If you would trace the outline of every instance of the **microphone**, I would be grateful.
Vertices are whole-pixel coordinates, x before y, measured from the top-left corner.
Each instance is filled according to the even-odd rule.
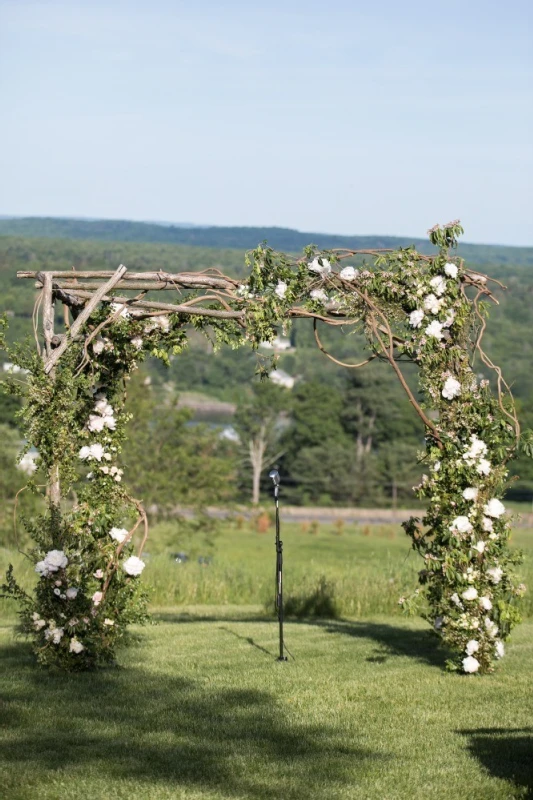
[[[278,471],[274,469],[269,472],[269,476],[272,480],[274,485],[276,487],[280,485],[280,476]]]

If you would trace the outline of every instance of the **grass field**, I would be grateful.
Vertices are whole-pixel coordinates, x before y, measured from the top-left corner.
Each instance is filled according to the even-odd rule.
[[[417,563],[400,534],[392,529],[344,530],[342,537],[325,528],[313,535],[296,527],[284,531],[287,593],[304,596],[324,574],[337,604],[338,619],[291,619],[286,626],[286,641],[295,661],[277,663],[277,627],[262,605],[272,590],[274,551],[271,535],[229,529],[217,541],[212,565],[176,564],[163,550],[169,531],[155,531],[146,577],[152,583],[157,625],[133,630],[133,646],[120,652],[120,667],[93,674],[66,676],[35,669],[28,645],[14,636],[12,610],[6,604],[0,631],[0,682],[2,699],[0,725],[0,796],[16,800],[180,799],[219,800],[226,798],[284,799],[439,800],[492,800],[533,797],[533,704],[532,693],[533,619],[516,629],[497,674],[485,677],[456,675],[443,672],[444,655],[422,621],[401,617],[396,606],[397,594],[413,584]],[[532,550],[528,531],[516,533],[516,544]],[[349,588],[357,602],[347,611]],[[530,555],[523,575],[532,573]]]

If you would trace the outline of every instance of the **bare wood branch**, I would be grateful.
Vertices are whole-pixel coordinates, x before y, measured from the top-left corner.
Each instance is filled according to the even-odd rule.
[[[51,341],[54,335],[54,302],[52,284],[52,276],[47,272],[44,276],[42,301],[43,325],[43,331],[45,346],[45,358],[49,358],[52,351]]]
[[[229,312],[216,309],[196,308],[181,304],[179,305],[170,304],[153,301],[141,301],[126,297],[120,296],[111,296],[105,295],[99,297],[99,301],[114,302],[125,305],[129,308],[135,308],[145,309],[153,311],[166,311],[170,313],[179,313],[198,316],[207,316],[216,317],[224,319],[233,319],[237,320],[244,319],[244,311],[233,311]],[[79,297],[88,298],[93,298],[94,294],[90,291],[69,289],[69,293]]]
[[[232,289],[239,285],[242,281],[218,274],[213,276],[202,273],[203,274],[185,272],[181,273],[149,272],[128,272],[125,282],[138,281],[150,281],[156,283],[158,288],[165,288],[172,289],[177,285],[181,286]],[[78,272],[66,271],[51,271],[50,273],[55,280],[59,279],[65,286],[76,285],[76,279],[84,279],[104,280],[114,276],[112,271],[103,270],[101,271],[82,271]],[[18,271],[16,276],[20,279],[34,279],[42,283],[45,272],[41,271]]]
[[[49,373],[53,368],[67,348],[72,337],[76,334],[89,318],[93,311],[104,297],[115,285],[118,280],[120,280],[127,270],[124,265],[120,265],[113,276],[101,287],[93,294],[89,302],[73,323],[69,330],[69,335],[51,354],[47,361],[44,369],[45,373]]]

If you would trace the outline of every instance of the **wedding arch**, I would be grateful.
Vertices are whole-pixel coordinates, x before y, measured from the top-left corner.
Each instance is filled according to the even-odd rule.
[[[376,358],[389,362],[424,426],[426,447],[421,458],[428,468],[416,493],[428,502],[423,518],[410,518],[403,526],[424,563],[413,597],[399,601],[407,607],[416,606],[455,654],[447,666],[467,673],[492,671],[513,626],[519,621],[518,602],[524,588],[513,575],[520,557],[509,549],[510,524],[501,501],[508,477],[507,465],[519,446],[520,431],[512,396],[500,370],[482,349],[487,300],[497,302],[490,287],[491,279],[467,268],[455,251],[462,228],[457,220],[427,232],[439,252],[428,257],[409,247],[396,250],[318,250],[310,245],[299,258],[277,252],[263,244],[247,255],[249,278],[239,281],[212,269],[194,273],[130,272],[122,265],[114,272],[18,272],[20,278],[36,280],[39,291],[33,316],[36,347],[7,347],[12,362],[28,372],[25,383],[8,378],[9,390],[24,397],[22,416],[27,446],[38,449],[38,462],[47,473],[46,512],[29,527],[35,546],[30,555],[39,578],[33,595],[22,590],[9,567],[3,593],[19,601],[22,631],[32,636],[39,662],[69,670],[89,669],[111,660],[128,624],[146,618],[145,599],[140,576],[145,566],[141,555],[149,531],[142,503],[128,494],[118,460],[128,418],[124,410],[124,380],[148,354],[165,359],[187,346],[187,329],[200,330],[217,344],[260,346],[297,318],[311,319],[318,348],[336,363],[354,370]],[[370,354],[362,363],[344,363],[325,350],[320,337],[320,326],[353,326],[365,334]],[[413,392],[401,371],[400,359],[418,365],[419,393]],[[494,373],[495,391],[475,374],[475,358]],[[55,332],[55,311],[63,305],[65,333]],[[170,303],[152,300],[154,292],[166,292]],[[140,530],[140,544],[134,553],[133,536]],[[123,526],[133,510],[136,523]],[[39,316],[42,320],[42,339],[38,332]],[[39,492],[31,478],[27,487]]]

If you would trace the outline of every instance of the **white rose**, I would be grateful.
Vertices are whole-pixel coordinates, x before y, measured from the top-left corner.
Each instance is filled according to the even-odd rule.
[[[79,458],[82,460],[86,460],[90,459],[90,455],[91,451],[89,446],[84,446],[80,449],[79,454]]]
[[[409,322],[412,327],[416,328],[420,328],[423,320],[425,316],[424,311],[420,309],[416,309],[410,313],[409,318]]]
[[[140,337],[136,337],[131,340],[131,344],[138,350],[142,349],[143,343],[143,339]]]
[[[488,532],[492,532],[493,528],[493,522],[490,518],[486,517],[483,517],[482,522],[482,527],[484,531]]]
[[[102,419],[104,426],[111,430],[115,430],[116,426],[116,421],[114,417],[112,416],[103,416]]]
[[[464,489],[462,494],[464,499],[471,501],[473,501],[477,499],[478,493],[478,488],[472,487],[468,487]]]
[[[467,516],[459,516],[453,520],[449,527],[450,530],[459,532],[460,533],[470,533],[473,529],[472,523],[470,521]]]
[[[499,567],[493,567],[486,570],[486,573],[492,583],[497,584],[500,582],[503,576],[503,570]]]
[[[460,382],[456,379],[452,377],[448,377],[444,384],[442,391],[442,396],[447,399],[452,399],[461,394],[461,386]],[[431,325],[435,325],[434,321]]]
[[[495,638],[499,631],[499,629],[495,622],[488,617],[486,617],[484,623],[488,634],[491,638]]]
[[[445,264],[444,268],[445,274],[454,279],[457,277],[458,271],[458,267],[453,263],[449,262]]]
[[[481,554],[483,553],[486,547],[486,542],[482,540],[480,540],[474,545],[474,549],[475,549]]]
[[[456,314],[454,310],[450,309],[447,313],[446,319],[443,323],[443,327],[445,328],[449,328],[454,323]]]
[[[446,281],[444,277],[439,275],[431,279],[430,284],[436,295],[439,297],[445,293],[446,289]]]
[[[331,267],[330,263],[328,259],[315,257],[313,261],[308,264],[308,267],[310,271],[323,275],[328,275],[331,271]]]
[[[484,456],[487,451],[487,445],[474,434],[470,438],[471,443],[464,453],[463,458],[471,467],[476,460]]]
[[[287,283],[283,281],[279,281],[275,289],[275,293],[280,299],[284,298],[288,287]]]
[[[54,572],[67,566],[68,560],[65,554],[62,550],[50,550],[46,555],[44,561],[46,565],[49,572]]]
[[[74,599],[76,598],[78,593],[78,589],[73,587],[66,589],[66,597],[69,599]]]
[[[109,535],[115,540],[121,544],[127,537],[129,532],[127,529],[114,527],[109,531]]]
[[[110,626],[114,626],[114,621],[108,618],[105,618],[103,624],[110,627]]]
[[[101,416],[95,415],[90,415],[88,424],[87,426],[90,431],[95,432],[99,432],[103,430],[104,426],[104,420]]]
[[[350,281],[354,280],[358,275],[359,271],[352,266],[346,266],[339,273],[341,278],[345,280]]]
[[[98,606],[101,602],[103,598],[103,592],[99,591],[98,591],[94,593],[92,597],[92,601],[95,606]]]
[[[499,640],[495,642],[495,654],[498,659],[503,658],[505,654],[505,650],[503,642]]]
[[[114,302],[110,304],[111,311],[114,313],[118,312],[120,310],[119,318],[129,318],[130,316],[127,306],[121,303]]]
[[[95,411],[99,414],[103,416],[111,416],[115,413],[112,407],[105,398],[106,397],[102,397],[95,403]]]
[[[325,291],[321,289],[315,289],[310,292],[310,297],[315,300],[323,303],[328,301],[328,297]]]
[[[497,518],[501,517],[505,512],[505,507],[501,501],[497,498],[493,498],[485,505],[483,511],[488,517]]]
[[[476,658],[472,656],[468,656],[462,661],[464,673],[474,673],[478,671],[480,664]]]
[[[471,601],[476,599],[478,597],[478,593],[475,587],[470,587],[463,591],[461,597],[465,600]]]
[[[145,563],[139,558],[135,556],[130,556],[123,564],[123,569],[127,574],[132,576],[136,576],[140,575],[145,567]]]
[[[69,649],[69,651],[77,654],[83,651],[84,647],[82,643],[77,640],[76,638],[72,638],[70,642]]]
[[[479,603],[481,607],[485,610],[489,611],[493,608],[492,603],[489,597],[487,596],[483,596],[479,598]]]
[[[476,466],[476,471],[481,475],[489,475],[491,471],[491,465],[489,461],[485,458],[481,458]]]
[[[465,648],[467,655],[471,656],[479,650],[479,642],[476,640],[469,640]]]
[[[425,311],[426,310],[433,314],[437,314],[440,310],[443,303],[443,299],[438,299],[434,294],[430,294],[425,297],[423,303]]]
[[[450,598],[450,599],[453,603],[461,608],[463,607],[460,599],[457,593],[455,591]]]
[[[100,354],[104,351],[105,345],[104,341],[101,339],[97,339],[92,345],[93,352],[98,355],[99,354]]]
[[[48,576],[48,568],[46,563],[44,560],[37,562],[35,566],[35,572],[37,572],[40,576],[44,577]]]
[[[427,336],[431,336],[436,338],[440,341],[443,337],[442,329],[443,325],[436,320],[434,320],[425,328],[425,332]]]

